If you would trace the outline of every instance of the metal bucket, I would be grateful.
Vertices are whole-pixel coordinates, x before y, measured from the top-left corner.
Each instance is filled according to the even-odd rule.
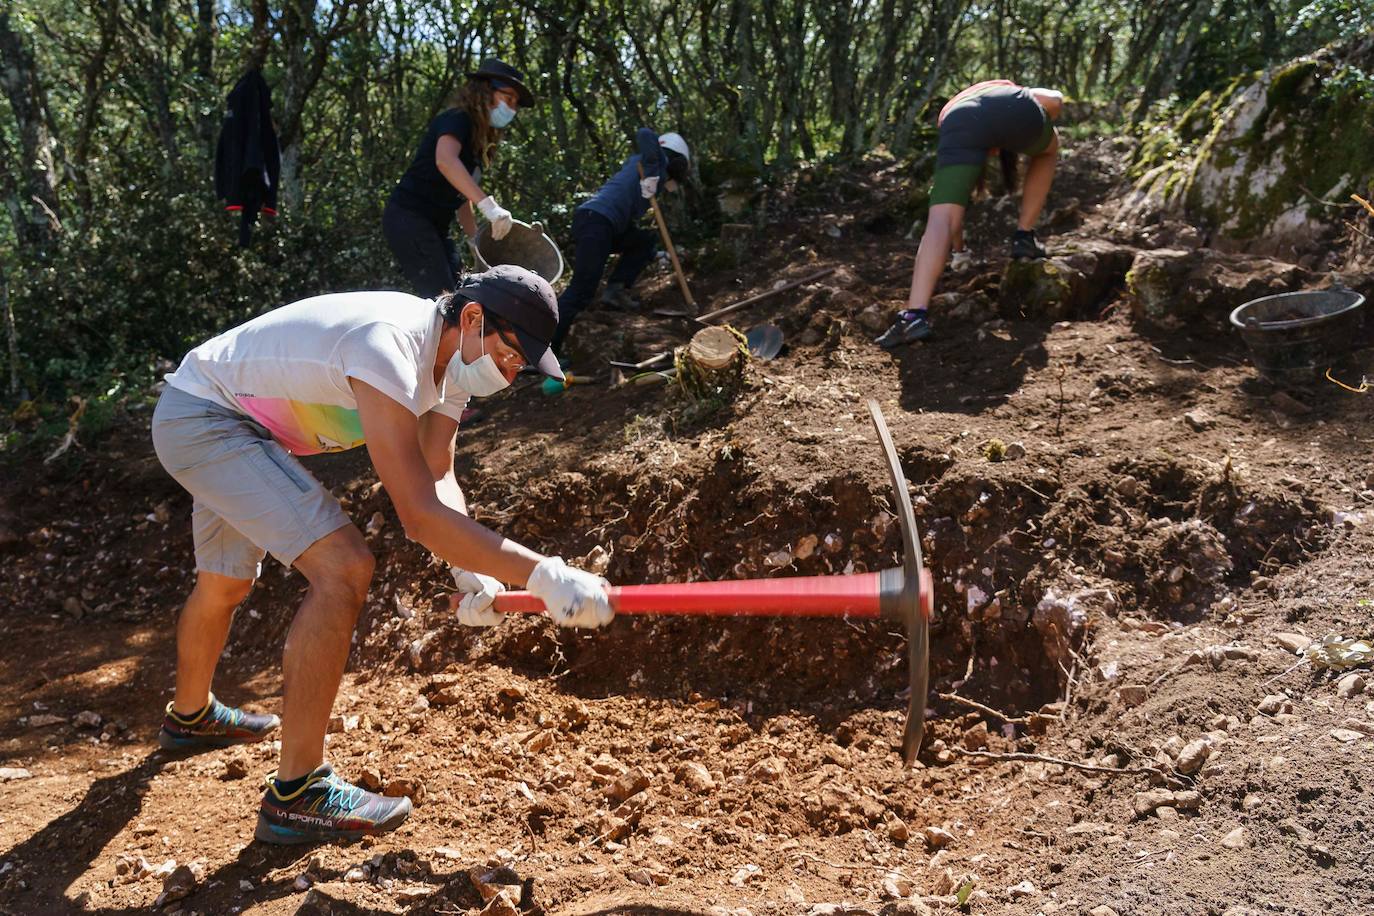
[[[1253,363],[1262,375],[1275,383],[1300,386],[1314,382],[1332,362],[1347,352],[1357,338],[1362,318],[1363,295],[1345,288],[1277,294],[1250,301],[1232,310],[1230,321],[1238,329],[1250,352]]]
[[[478,267],[481,271],[500,264],[513,264],[535,272],[552,284],[556,282],[563,272],[564,262],[557,245],[544,233],[542,223],[529,224],[516,220],[507,235],[501,240],[492,239],[490,224],[484,223],[478,231],[475,242],[475,255]]]

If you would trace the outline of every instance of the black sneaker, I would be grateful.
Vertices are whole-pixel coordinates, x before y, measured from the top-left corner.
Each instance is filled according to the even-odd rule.
[[[636,298],[622,285],[618,283],[608,283],[600,297],[601,304],[607,308],[618,311],[627,312],[638,312],[641,307],[640,301]]]
[[[257,714],[224,705],[211,695],[208,704],[196,718],[188,720],[173,713],[171,703],[167,705],[164,720],[158,736],[160,746],[165,749],[180,751],[209,749],[262,741],[278,728],[280,721],[278,716],[270,714]]]
[[[891,327],[876,339],[876,343],[885,349],[892,349],[902,345],[926,339],[932,335],[933,330],[925,314],[907,310],[900,312],[896,321]]]
[[[326,763],[315,770],[300,789],[285,796],[278,793],[273,775],[268,777],[255,834],[258,840],[275,844],[294,844],[328,842],[353,839],[390,832],[400,826],[410,814],[413,805],[408,797],[389,797],[367,791],[338,777]]]
[[[1035,237],[1034,231],[1022,231],[1018,230],[1013,236],[1011,244],[1011,259],[1043,259],[1048,256],[1046,250]]]

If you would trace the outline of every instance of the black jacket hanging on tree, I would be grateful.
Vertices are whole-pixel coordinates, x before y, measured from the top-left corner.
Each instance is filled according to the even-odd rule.
[[[216,196],[226,201],[226,210],[241,212],[239,246],[247,248],[259,210],[271,216],[276,216],[277,188],[280,176],[280,153],[276,133],[272,123],[270,90],[260,71],[253,68],[240,79],[227,98],[228,109],[224,118],[216,155],[215,178]]]

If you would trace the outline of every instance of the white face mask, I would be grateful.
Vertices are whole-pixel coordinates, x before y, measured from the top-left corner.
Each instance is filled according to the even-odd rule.
[[[492,126],[498,129],[503,129],[509,125],[516,116],[516,111],[509,106],[504,100],[498,100],[497,104],[490,109],[489,115],[489,119]]]
[[[461,329],[458,349],[454,354],[445,373],[447,381],[452,385],[473,396],[486,397],[496,393],[508,387],[510,383],[497,365],[492,356],[484,352],[484,338],[485,332],[483,315],[482,336],[484,353],[471,364],[464,363],[462,357],[462,346],[463,338]]]

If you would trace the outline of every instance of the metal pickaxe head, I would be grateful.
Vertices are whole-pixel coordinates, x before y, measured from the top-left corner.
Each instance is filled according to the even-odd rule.
[[[898,455],[877,401],[868,404],[893,486],[893,503],[902,533],[904,553],[902,566],[873,573],[837,576],[820,576],[622,586],[610,588],[610,601],[618,614],[725,616],[828,617],[883,618],[900,622],[907,632],[910,692],[902,742],[903,757],[908,764],[915,760],[922,741],[928,681],[929,631],[934,596],[932,578],[924,566],[915,516]],[[500,612],[543,612],[543,602],[526,592],[504,592],[497,595],[493,607]]]

